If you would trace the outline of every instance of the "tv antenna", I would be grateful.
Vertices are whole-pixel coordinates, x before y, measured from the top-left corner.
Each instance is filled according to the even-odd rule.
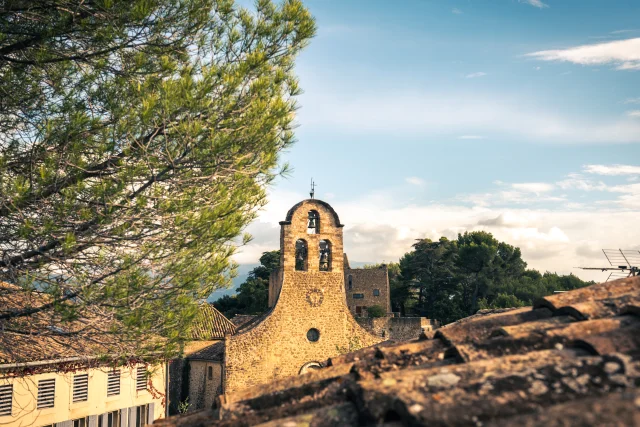
[[[314,199],[315,191],[315,181],[314,183],[313,178],[311,178],[311,182],[310,197],[312,199]]]
[[[610,264],[610,267],[577,267],[584,270],[592,270],[611,271],[606,281],[622,278],[632,277],[640,275],[640,250],[605,249],[601,249]]]

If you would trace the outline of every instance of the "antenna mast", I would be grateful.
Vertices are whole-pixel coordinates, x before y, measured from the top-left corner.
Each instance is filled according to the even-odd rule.
[[[638,276],[640,275],[640,250],[602,249],[604,254],[611,266],[609,267],[577,267],[584,270],[592,270],[611,271],[610,275],[608,276],[607,281],[614,279]]]

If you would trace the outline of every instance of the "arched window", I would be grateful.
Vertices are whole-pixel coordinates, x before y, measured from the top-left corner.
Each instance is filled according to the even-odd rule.
[[[353,285],[352,280],[352,275],[348,275],[348,290],[352,290]]]
[[[320,240],[319,245],[319,271],[331,271],[331,243],[327,240]]]
[[[308,255],[307,245],[306,241],[302,239],[297,239],[295,246],[295,270],[302,271],[307,271],[307,253]]]
[[[319,231],[320,225],[320,218],[318,213],[316,210],[312,210],[308,212],[308,220],[307,233],[310,234],[318,234],[320,230]]]

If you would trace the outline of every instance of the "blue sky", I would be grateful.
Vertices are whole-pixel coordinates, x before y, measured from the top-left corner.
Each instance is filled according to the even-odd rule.
[[[334,205],[345,225],[345,247],[352,260],[365,262],[394,261],[410,249],[415,238],[453,236],[466,230],[485,230],[522,249],[524,258],[532,267],[599,280],[603,274],[583,272],[572,268],[579,265],[600,265],[607,262],[599,251],[602,247],[640,248],[640,1],[538,0],[422,0],[408,1],[306,0],[306,4],[317,20],[318,32],[295,66],[305,93],[299,97],[297,144],[282,157],[295,169],[288,179],[279,179],[271,191],[269,204],[249,230],[255,239],[236,256],[240,263],[255,263],[261,251],[278,247],[278,225],[291,205],[306,197],[311,176],[317,183],[317,197]]]

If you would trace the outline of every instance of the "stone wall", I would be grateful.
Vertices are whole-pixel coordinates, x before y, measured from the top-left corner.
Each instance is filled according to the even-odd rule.
[[[416,339],[419,337],[422,331],[430,331],[435,328],[431,320],[423,317],[386,317],[384,318],[356,318],[357,322],[371,333],[382,338],[397,341],[406,341]]]
[[[389,283],[387,266],[383,266],[379,268],[369,269],[345,269],[344,279],[347,304],[351,312],[358,316],[367,316],[366,308],[376,305],[381,306],[387,313],[391,312]],[[356,307],[363,307],[361,313],[356,313]],[[363,298],[354,298],[354,295],[361,295]],[[379,295],[375,296],[375,290],[378,290]],[[349,285],[349,279],[351,276],[351,288]]]
[[[283,277],[283,268],[279,268],[271,272],[269,279],[268,309],[275,306],[278,297],[281,289]]]
[[[262,321],[235,335],[226,338],[224,389],[225,394],[285,377],[299,374],[303,366],[309,362],[322,362],[331,357],[382,341],[368,332],[357,323],[347,308],[344,286],[342,227],[336,214],[327,203],[316,200],[307,200],[295,206],[287,215],[287,220],[281,223],[281,286],[270,286],[270,299],[275,305]],[[308,246],[307,271],[295,271],[295,241],[300,238],[305,239]],[[320,271],[318,244],[323,239],[330,240],[332,252],[330,271]],[[307,214],[312,208],[320,214],[319,234],[307,234]],[[314,330],[319,335],[317,340],[313,341]]]
[[[222,393],[222,364],[219,362],[215,362],[203,360],[189,360],[190,369],[189,370],[189,412],[211,408],[216,397]]]

